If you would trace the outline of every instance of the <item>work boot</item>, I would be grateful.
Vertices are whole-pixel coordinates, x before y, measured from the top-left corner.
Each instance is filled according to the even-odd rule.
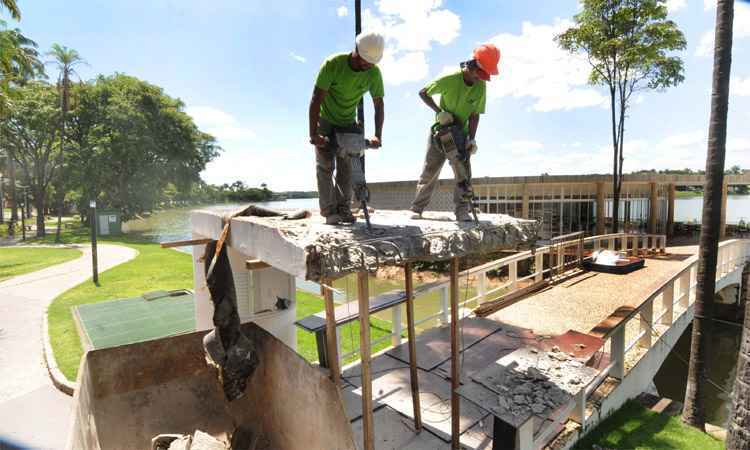
[[[410,219],[415,220],[420,220],[423,218],[422,214],[423,213],[418,211],[412,210],[413,214],[410,217]]]
[[[469,213],[469,212],[465,210],[460,210],[462,211],[456,211],[456,221],[461,222],[469,222],[473,221],[473,219]]]
[[[348,224],[356,223],[357,219],[350,210],[346,209],[348,210],[343,210],[339,212],[340,222]]]
[[[341,217],[337,214],[332,214],[328,216],[327,216],[324,222],[328,225],[337,225],[341,223]]]

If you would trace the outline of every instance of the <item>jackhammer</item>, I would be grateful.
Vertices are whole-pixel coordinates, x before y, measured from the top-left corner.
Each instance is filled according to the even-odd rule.
[[[372,232],[372,228],[367,204],[369,200],[369,190],[366,183],[365,174],[365,166],[364,151],[368,148],[374,148],[369,140],[365,139],[363,134],[347,132],[336,132],[335,135],[339,156],[348,158],[351,162],[351,172],[353,193],[363,212],[366,222],[368,232]]]
[[[479,224],[477,213],[477,208],[471,178],[471,170],[468,163],[470,156],[467,147],[467,139],[461,126],[457,124],[442,125],[437,122],[432,129],[432,135],[445,154],[454,169],[456,178],[462,181],[458,181],[458,185],[463,191],[463,200],[470,204],[472,215],[476,224]]]

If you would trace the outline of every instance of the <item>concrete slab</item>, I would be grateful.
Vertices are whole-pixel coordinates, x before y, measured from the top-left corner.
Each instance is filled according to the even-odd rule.
[[[49,384],[4,402],[0,402],[0,449],[5,449],[4,440],[12,441],[21,448],[52,449],[59,449],[64,448],[68,434],[72,404],[72,398],[61,392]]]
[[[355,393],[356,388],[352,386],[347,386],[341,390],[344,407],[347,418],[351,421],[359,420],[362,416],[362,397],[361,390],[359,390]],[[375,411],[386,405],[377,401],[373,401],[373,411]]]
[[[526,248],[535,242],[539,229],[538,221],[519,219],[500,214],[479,214],[479,224],[472,222],[457,222],[447,215],[427,214],[422,220],[413,220],[409,211],[383,211],[371,214],[373,230],[369,232],[362,219],[353,225],[327,226],[319,215],[299,220],[286,220],[281,217],[236,217],[231,220],[230,245],[247,255],[253,255],[274,267],[297,277],[316,281],[326,278],[337,278],[347,274],[415,260],[440,260],[488,252]],[[222,227],[222,217],[217,212],[199,210],[191,212],[192,233],[209,238],[218,238]]]
[[[373,377],[384,374],[392,370],[404,368],[409,368],[408,364],[390,356],[385,353],[382,353],[372,358],[370,366]],[[345,381],[354,386],[359,387],[361,386],[361,364],[356,364],[343,371],[342,377]]]

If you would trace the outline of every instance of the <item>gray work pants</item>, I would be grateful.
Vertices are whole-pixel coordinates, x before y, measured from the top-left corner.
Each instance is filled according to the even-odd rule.
[[[342,214],[347,215],[351,214],[352,181],[351,172],[351,162],[349,156],[338,155],[338,146],[336,142],[335,131],[343,131],[354,132],[359,129],[354,125],[347,127],[337,127],[321,118],[318,124],[318,133],[329,138],[329,144],[325,147],[316,149],[316,170],[320,212],[324,217],[336,214]],[[335,169],[335,184],[333,182]]]
[[[440,173],[446,159],[448,159],[454,173],[455,184],[453,198],[456,213],[470,212],[471,206],[471,169],[470,160],[461,161],[456,158],[448,158],[442,149],[432,136],[432,129],[428,135],[427,148],[423,170],[418,182],[415,197],[412,203],[411,210],[421,214],[426,208],[438,183]]]

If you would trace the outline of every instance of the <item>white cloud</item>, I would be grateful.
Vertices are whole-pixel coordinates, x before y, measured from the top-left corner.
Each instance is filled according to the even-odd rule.
[[[531,151],[538,151],[543,149],[544,145],[540,142],[532,140],[515,140],[510,142],[502,144],[498,147],[502,150],[507,150],[514,154],[530,152]]]
[[[733,40],[737,40],[750,37],[750,4],[743,2],[735,2],[733,28]],[[711,56],[713,53],[715,31],[711,29],[706,31],[702,34],[698,45],[696,49],[695,55],[701,57]],[[704,10],[713,12],[716,7],[716,1],[704,0]]]
[[[442,7],[442,0],[378,0],[376,4],[377,10],[365,9],[363,16],[364,27],[369,30],[376,30],[382,32],[386,39],[386,50],[381,64],[386,83],[395,84],[421,80],[427,77],[429,70],[427,54],[432,48],[433,43],[444,45],[451,43],[458,37],[461,26],[460,16]]]
[[[743,78],[739,76],[732,77],[730,88],[730,93],[735,96],[750,96],[750,76]]]
[[[348,9],[347,7],[342,5],[338,8],[337,9],[337,16],[340,17],[344,17],[348,16]]]
[[[238,120],[233,116],[220,109],[208,106],[195,106],[186,108],[186,113],[190,115],[194,120],[197,126],[203,131],[212,134],[219,142],[222,145],[227,142],[232,142],[251,140],[255,137],[255,133],[250,129],[240,125]]]
[[[297,54],[293,52],[290,52],[289,55],[291,58],[301,63],[305,63],[307,60],[306,58]]]
[[[573,24],[568,20],[556,19],[553,25],[538,25],[528,22],[523,22],[520,36],[506,33],[495,36],[491,41],[497,45],[501,52],[500,75],[488,85],[488,93],[491,98],[499,98],[507,96],[518,98],[530,97],[535,101],[531,110],[544,112],[558,110],[568,110],[576,108],[602,105],[607,99],[599,92],[586,84],[591,68],[587,61],[580,55],[573,55],[559,48],[553,38]]]
[[[669,13],[675,13],[685,7],[687,3],[687,0],[667,0],[666,5]]]

